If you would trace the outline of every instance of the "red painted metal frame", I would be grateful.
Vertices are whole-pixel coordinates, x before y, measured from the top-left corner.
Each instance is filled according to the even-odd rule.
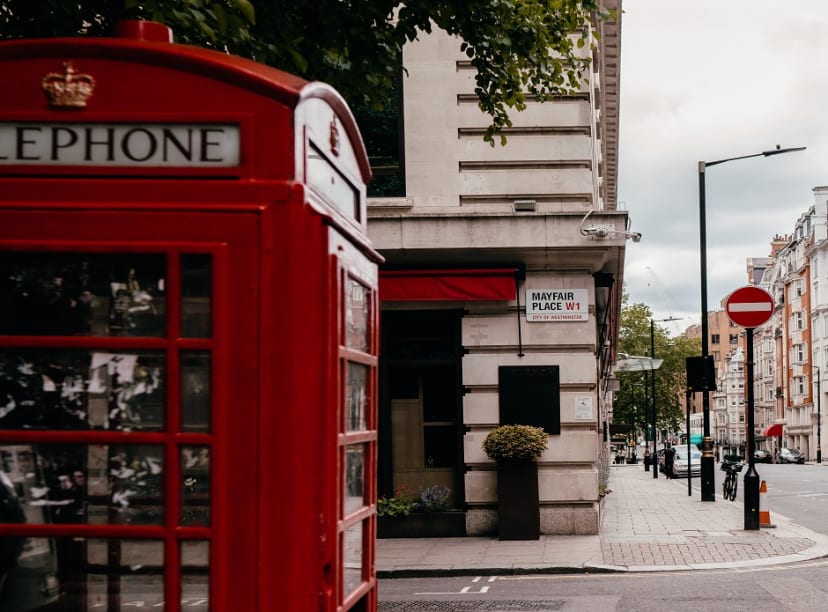
[[[375,536],[378,314],[376,255],[366,237],[364,184],[371,176],[359,131],[344,101],[332,88],[225,54],[161,42],[86,38],[0,42],[0,70],[11,86],[0,101],[0,121],[55,123],[237,123],[242,133],[241,165],[230,169],[41,167],[0,165],[0,249],[167,253],[167,336],[159,338],[58,337],[0,337],[0,346],[157,349],[167,351],[167,429],[161,432],[63,431],[0,431],[0,442],[152,443],[165,445],[165,504],[169,511],[162,526],[85,525],[2,525],[4,532],[33,535],[163,539],[165,544],[166,610],[180,610],[180,541],[194,539],[210,540],[210,603],[213,610],[347,610],[356,605],[369,611],[377,608],[374,547]],[[336,169],[358,191],[361,207],[355,220],[295,179],[311,139],[320,146],[329,124],[297,124],[292,115],[296,107],[319,99],[333,112],[354,152],[357,170]],[[178,338],[179,301],[177,253],[213,254],[212,339]],[[182,350],[211,351],[212,430],[208,434],[178,432],[180,395],[178,357]],[[211,527],[179,527],[180,445],[203,444],[212,446]],[[64,60],[75,61],[77,70],[95,75],[97,88],[85,111],[71,112],[50,110],[36,84]],[[342,348],[344,275],[357,277],[371,289],[371,347],[366,355]],[[345,384],[340,365],[346,357],[370,366],[368,431],[340,435]],[[364,508],[349,517],[341,517],[343,444],[365,443]],[[341,531],[357,521],[364,521],[364,582],[349,598],[341,599]]]
[[[348,610],[364,599],[368,610],[376,609],[377,603],[375,568],[376,515],[378,442],[378,397],[379,303],[376,271],[367,265],[367,259],[332,230],[331,251],[331,285],[329,293],[339,297],[330,303],[330,314],[338,343],[335,362],[337,366],[330,379],[336,381],[335,391],[339,408],[331,426],[337,438],[336,453],[329,458],[337,467],[337,474],[344,474],[345,452],[348,445],[362,444],[365,449],[363,482],[365,506],[345,517],[343,503],[345,482],[339,477],[334,499],[328,502],[338,518],[335,535],[339,548],[336,560],[340,567],[345,567],[343,536],[348,527],[361,523],[364,527],[362,535],[364,556],[362,585],[349,594],[344,592],[343,575],[339,572],[335,592],[338,604],[336,610]],[[368,346],[366,352],[349,348],[346,341],[345,306],[346,281],[351,277],[370,290]],[[367,430],[350,432],[345,429],[347,370],[348,361],[368,366],[368,405],[366,417]]]
[[[254,277],[228,273],[231,267],[256,271],[256,219],[248,214],[239,215],[237,206],[216,225],[216,214],[195,216],[178,212],[133,213],[126,224],[118,217],[103,221],[110,207],[97,206],[92,210],[43,210],[12,205],[11,209],[0,205],[1,224],[16,237],[6,241],[7,232],[0,229],[0,248],[14,250],[139,253],[165,253],[168,257],[167,283],[168,327],[165,338],[77,337],[0,337],[0,347],[119,349],[158,349],[166,352],[166,424],[163,432],[63,431],[3,430],[0,434],[0,441],[21,443],[148,444],[164,445],[165,506],[166,512],[163,526],[78,525],[4,525],[4,531],[35,536],[59,536],[157,539],[165,541],[165,598],[168,609],[176,610],[180,599],[180,541],[187,539],[209,540],[212,563],[211,598],[218,609],[244,598],[237,593],[230,593],[215,571],[222,561],[250,551],[236,550],[227,534],[239,534],[238,515],[233,516],[232,492],[227,489],[240,480],[229,475],[233,463],[242,463],[239,450],[230,451],[235,437],[238,450],[247,448],[244,439],[251,424],[231,421],[232,411],[221,408],[229,406],[228,376],[238,375],[230,365],[229,314],[232,295],[243,295]],[[211,339],[179,338],[179,272],[177,258],[178,253],[209,253],[213,255],[213,335]],[[213,527],[179,527],[180,476],[179,455],[181,444],[210,445],[215,457],[231,457],[231,461],[214,461],[211,487]],[[211,350],[212,359],[213,428],[208,434],[180,432],[178,354],[187,350]],[[236,585],[245,579],[238,563],[227,563],[222,576]],[[37,218],[45,213],[60,222],[44,225]],[[255,329],[250,330],[247,341],[255,351]],[[159,235],[156,243],[140,238],[154,232]],[[239,401],[245,390],[233,388],[234,401]],[[237,245],[247,245],[247,257],[239,256]],[[234,300],[236,310],[252,304]],[[108,240],[95,242],[93,237],[101,232]],[[255,530],[243,540],[255,540]],[[255,489],[252,478],[245,486]],[[28,231],[31,239],[21,240]],[[256,383],[251,380],[250,389],[255,389]],[[223,532],[218,526],[228,524]],[[74,238],[62,241],[63,235]]]

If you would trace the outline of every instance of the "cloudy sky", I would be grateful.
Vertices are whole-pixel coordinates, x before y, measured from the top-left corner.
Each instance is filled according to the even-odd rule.
[[[813,187],[828,185],[828,0],[623,0],[618,207],[629,210],[631,229],[644,235],[639,243],[627,242],[625,289],[632,303],[647,303],[657,318],[684,317],[679,323],[663,324],[674,333],[700,321],[699,221],[698,162],[750,155],[777,147],[808,147],[804,152],[734,161],[706,169],[708,306],[712,311],[734,290],[747,284],[746,258],[768,256],[773,235],[792,233],[796,221],[813,204]]]

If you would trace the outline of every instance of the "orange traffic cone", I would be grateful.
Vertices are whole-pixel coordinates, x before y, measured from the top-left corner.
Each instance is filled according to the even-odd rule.
[[[767,488],[766,481],[762,480],[761,483],[759,493],[759,527],[774,528],[777,526],[770,522],[770,514],[767,505]]]

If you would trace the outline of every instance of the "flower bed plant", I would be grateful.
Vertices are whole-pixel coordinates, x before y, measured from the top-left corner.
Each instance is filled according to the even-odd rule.
[[[393,497],[380,497],[377,502],[377,516],[388,516],[392,517],[407,516],[412,513],[419,513],[440,512],[448,509],[448,498],[451,492],[450,488],[435,484],[430,487],[421,487],[419,493],[415,493],[405,485],[398,486]]]

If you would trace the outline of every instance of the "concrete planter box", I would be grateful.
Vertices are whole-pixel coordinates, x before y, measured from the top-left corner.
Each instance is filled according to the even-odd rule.
[[[407,516],[394,517],[382,516],[377,516],[377,538],[384,538],[451,537],[466,537],[466,517],[464,511],[444,511],[446,512],[412,513]]]

